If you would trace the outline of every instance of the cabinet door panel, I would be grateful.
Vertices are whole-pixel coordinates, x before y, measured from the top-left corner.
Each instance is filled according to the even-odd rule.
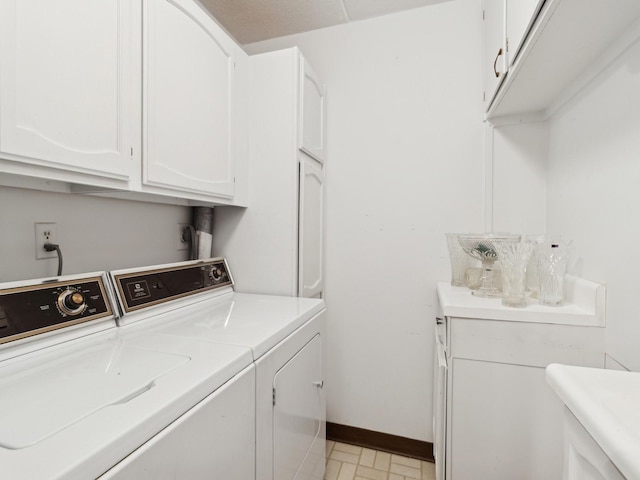
[[[29,0],[1,0],[0,5],[0,89],[0,148],[3,153],[20,156],[23,162],[117,178],[128,178],[132,170],[131,149],[139,135],[139,92],[135,79],[140,73],[135,67],[140,58],[135,53],[140,34],[139,16],[135,9],[140,7],[140,3],[127,1],[91,2],[84,0],[59,0],[52,2]]]
[[[451,469],[447,468],[450,480],[481,479],[504,480],[537,480],[558,479],[562,477],[563,429],[563,404],[546,383],[544,368],[467,360],[455,358],[452,363],[452,387],[450,437],[450,451]]]
[[[147,52],[145,84],[145,183],[168,188],[229,197],[233,195],[231,124],[233,76],[234,65],[230,41],[213,21],[193,2],[185,0],[148,0],[146,12],[147,34],[145,38]]]
[[[322,344],[320,334],[314,337],[288,362],[276,373],[273,384],[275,393],[274,421],[274,479],[289,480],[294,478],[303,461],[309,454],[317,456],[315,452],[317,448],[324,449],[324,441],[320,436],[325,418],[325,398],[323,388],[316,382],[322,382]]]
[[[299,244],[299,296],[308,297],[313,297],[321,294],[324,286],[323,267],[323,191],[324,175],[321,164],[301,153],[300,167]]]
[[[314,72],[306,60],[301,57],[300,88],[301,92],[299,102],[300,102],[299,135],[299,148],[319,161],[324,162],[326,158],[326,94],[324,85]]]
[[[483,45],[484,95],[485,105],[488,107],[493,99],[495,93],[502,82],[506,74],[506,60],[505,15],[505,0],[483,0]]]

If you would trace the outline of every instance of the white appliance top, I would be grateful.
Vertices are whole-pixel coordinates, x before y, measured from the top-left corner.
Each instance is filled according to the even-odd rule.
[[[565,302],[559,306],[549,306],[539,305],[535,299],[527,299],[527,306],[523,308],[515,308],[503,306],[500,298],[485,298],[472,295],[471,290],[465,287],[455,287],[447,282],[438,282],[437,287],[437,292],[442,314],[449,317],[486,319],[555,324],[593,326],[603,327],[605,323],[605,303],[606,293],[604,285],[576,277],[565,275]]]
[[[205,339],[209,342],[243,346],[251,349],[255,361],[324,308],[324,301],[320,299],[237,293],[232,290],[232,278],[224,259],[203,260],[112,272],[111,277],[115,285],[122,313],[119,324],[131,328],[140,329],[157,334],[185,338]],[[180,293],[176,292],[174,285],[180,285]]]
[[[0,363],[0,462],[3,476],[12,480],[42,478],[44,471],[49,479],[85,479],[98,477],[253,362],[249,348],[220,345],[213,350],[206,341],[194,339],[177,340],[173,337],[112,329],[38,351]]]
[[[621,472],[628,479],[640,479],[640,415],[640,373],[552,364],[546,368],[546,379],[565,404]]]
[[[228,292],[222,295],[200,296],[178,310],[152,310],[135,314],[143,317],[124,328],[141,329],[155,334],[190,339],[200,339],[210,342],[247,347],[251,349],[255,361],[318,313],[324,309],[324,301],[319,299]]]

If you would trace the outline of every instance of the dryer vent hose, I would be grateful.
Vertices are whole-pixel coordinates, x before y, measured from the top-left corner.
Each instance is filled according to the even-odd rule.
[[[195,234],[192,230],[192,242],[191,255],[192,259],[204,259],[211,258],[212,254],[213,220],[213,207],[194,207],[193,212],[193,223]]]

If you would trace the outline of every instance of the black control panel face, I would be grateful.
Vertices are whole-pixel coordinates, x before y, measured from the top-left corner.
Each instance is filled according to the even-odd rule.
[[[187,265],[114,275],[116,286],[124,311],[129,312],[145,307],[162,303],[205,291],[232,285],[233,283],[224,259],[215,259]]]
[[[4,343],[95,319],[111,316],[112,312],[111,306],[106,296],[102,277],[93,277],[72,281],[64,282],[54,281],[41,284],[0,290],[0,343]]]

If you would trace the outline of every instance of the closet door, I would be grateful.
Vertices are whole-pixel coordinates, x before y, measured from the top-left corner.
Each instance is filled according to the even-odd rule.
[[[140,126],[140,2],[130,0],[99,1],[73,0],[39,1],[35,0],[0,0],[0,149],[3,157],[13,161],[44,167],[124,180],[129,178],[139,158]]]
[[[234,78],[233,42],[201,7],[192,0],[145,0],[145,50],[146,54],[144,76],[144,184],[182,191],[232,197],[234,192],[232,137],[231,127]]]
[[[299,244],[298,295],[304,297],[322,297],[324,285],[323,258],[323,212],[324,172],[320,163],[304,154],[300,154],[300,167]]]

